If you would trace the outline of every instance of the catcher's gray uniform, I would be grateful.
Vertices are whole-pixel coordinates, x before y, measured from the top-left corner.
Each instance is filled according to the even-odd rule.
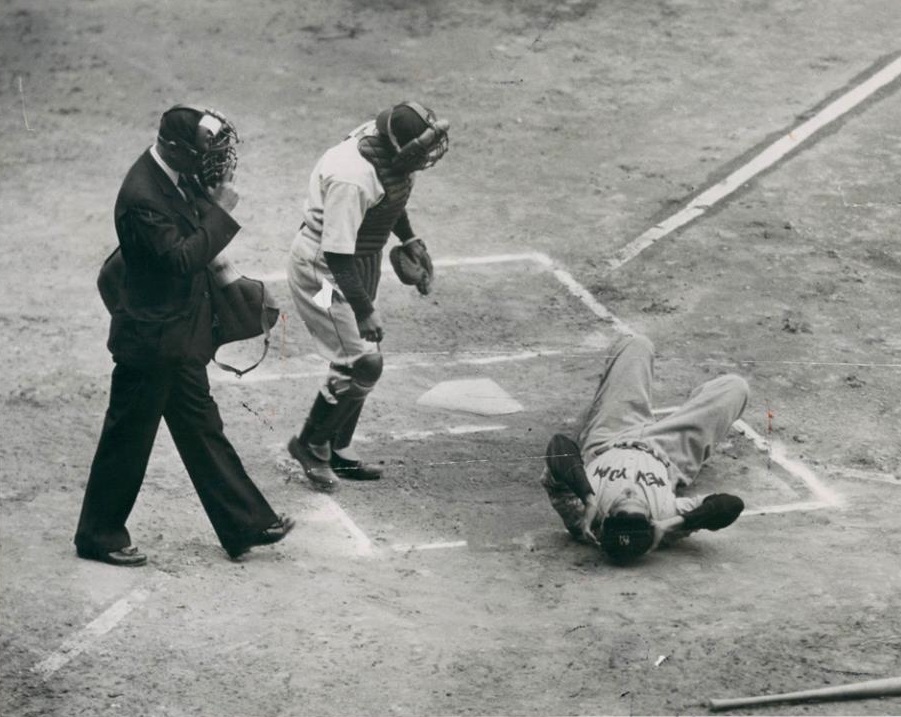
[[[312,171],[301,226],[292,243],[288,266],[288,283],[295,304],[321,355],[330,361],[330,371],[311,408],[300,434],[289,440],[289,453],[301,462],[309,479],[322,490],[334,490],[337,485],[336,475],[357,480],[377,480],[382,472],[362,463],[350,446],[363,405],[382,373],[383,361],[377,344],[384,334],[375,305],[380,280],[382,253],[392,234],[402,242],[392,256],[392,264],[403,282],[413,282],[422,295],[430,291],[431,263],[423,240],[415,236],[406,211],[416,172],[433,165],[446,152],[448,123],[437,119],[433,112],[414,102],[406,102],[381,112],[376,119],[360,126],[343,141],[325,152]],[[410,281],[404,270],[410,265],[423,271]],[[398,262],[397,250],[404,254]]]
[[[358,139],[376,134],[375,123],[371,122],[355,131],[344,141],[328,150],[317,163],[310,178],[303,222],[292,243],[288,265],[288,282],[296,308],[316,343],[318,352],[329,361],[349,365],[360,355],[377,351],[376,344],[360,337],[354,312],[350,304],[341,296],[336,282],[326,262],[325,252],[357,255],[357,235],[366,212],[385,198],[385,190],[376,172],[375,166],[361,155],[357,147]],[[375,300],[380,274],[381,248],[375,248],[357,256],[366,264],[364,280],[371,300]]]
[[[597,499],[598,510],[595,527],[626,498],[637,500],[647,506],[650,519],[657,522],[679,515],[685,515],[699,507],[707,496],[677,497],[675,491],[677,484],[690,484],[710,455],[715,444],[723,439],[732,423],[740,417],[748,400],[749,389],[745,379],[733,374],[723,375],[705,383],[693,391],[688,401],[671,414],[656,420],[652,412],[651,387],[653,376],[653,343],[642,335],[622,337],[614,344],[594,397],[584,416],[578,438],[578,444],[589,484]],[[571,531],[575,532],[585,512],[585,503],[557,480],[546,469],[541,479],[553,505]]]

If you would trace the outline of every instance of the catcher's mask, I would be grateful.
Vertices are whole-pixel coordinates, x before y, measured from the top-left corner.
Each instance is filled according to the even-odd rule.
[[[617,564],[626,564],[632,562],[650,550],[654,541],[654,529],[648,518],[644,515],[639,513],[618,513],[604,519],[601,529],[601,547],[610,558]]]
[[[396,153],[393,164],[409,171],[423,170],[432,166],[446,153],[449,145],[449,120],[439,120],[433,111],[416,102],[406,101],[382,112],[377,116],[376,126],[380,134],[388,138]]]
[[[205,186],[212,187],[219,184],[237,168],[237,152],[235,146],[240,141],[234,126],[224,115],[214,109],[202,109],[189,105],[180,104],[168,109],[161,117],[158,140],[168,146],[181,152],[192,166],[192,171]]]

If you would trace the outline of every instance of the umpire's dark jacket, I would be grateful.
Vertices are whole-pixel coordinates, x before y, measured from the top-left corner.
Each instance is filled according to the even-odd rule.
[[[205,196],[197,185],[193,185],[196,200],[193,206],[185,199],[147,149],[132,167],[123,182],[115,206],[115,224],[125,268],[119,289],[119,304],[112,313],[108,347],[116,362],[143,368],[184,362],[207,364],[214,354],[211,309],[207,265],[236,235],[240,227],[224,210]]]

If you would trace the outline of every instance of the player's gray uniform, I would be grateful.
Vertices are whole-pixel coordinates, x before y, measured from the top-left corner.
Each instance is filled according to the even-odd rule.
[[[325,259],[324,252],[356,254],[358,232],[367,211],[382,201],[385,191],[374,166],[361,155],[357,147],[360,137],[375,135],[375,122],[370,122],[354,131],[345,141],[328,150],[318,162],[310,178],[303,222],[292,243],[288,265],[288,282],[296,308],[315,341],[318,353],[332,362],[349,365],[360,356],[377,350],[376,345],[360,337],[355,316],[350,306],[342,297]],[[370,256],[375,265],[368,273],[374,281],[368,281],[371,298],[375,298],[381,254],[379,250]]]
[[[652,412],[653,343],[643,335],[623,336],[613,345],[595,395],[583,418],[578,440],[588,479],[598,499],[598,517],[601,521],[626,487],[644,494],[653,520],[658,521],[687,513],[700,505],[704,495],[690,498],[675,496],[678,483],[690,484],[712,452],[714,445],[724,438],[729,428],[741,415],[750,393],[746,381],[738,375],[727,374],[708,381],[694,390],[686,403],[670,414],[656,420]],[[577,527],[584,512],[583,502],[546,472],[541,481],[550,495],[552,504],[569,528]]]

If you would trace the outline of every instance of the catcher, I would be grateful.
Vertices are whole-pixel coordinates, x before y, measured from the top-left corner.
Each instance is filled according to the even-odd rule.
[[[380,277],[383,250],[392,233],[401,241],[389,251],[391,264],[403,283],[414,286],[423,295],[430,293],[434,269],[425,244],[414,232],[405,208],[414,184],[414,173],[434,165],[447,152],[449,123],[416,102],[404,102],[385,110],[324,153],[312,171],[301,225],[289,250],[288,283],[295,304],[321,355],[331,361],[327,378],[316,396],[300,434],[289,439],[288,452],[301,463],[309,480],[321,491],[336,490],[339,477],[354,480],[377,480],[382,471],[362,462],[350,444],[365,401],[382,373],[383,361],[379,345],[386,333],[375,304]]]
[[[691,497],[676,497],[676,486],[691,484],[718,441],[723,439],[732,423],[742,415],[750,393],[745,379],[733,374],[722,375],[694,389],[688,401],[671,414],[657,421],[652,414],[653,345],[644,335],[622,337],[613,347],[593,400],[584,417],[577,442],[560,434],[553,436],[546,450],[546,466],[540,481],[573,537],[599,545],[614,563],[627,564],[663,544],[669,544],[699,529],[718,530],[734,522],[745,506],[739,497],[721,493]]]

